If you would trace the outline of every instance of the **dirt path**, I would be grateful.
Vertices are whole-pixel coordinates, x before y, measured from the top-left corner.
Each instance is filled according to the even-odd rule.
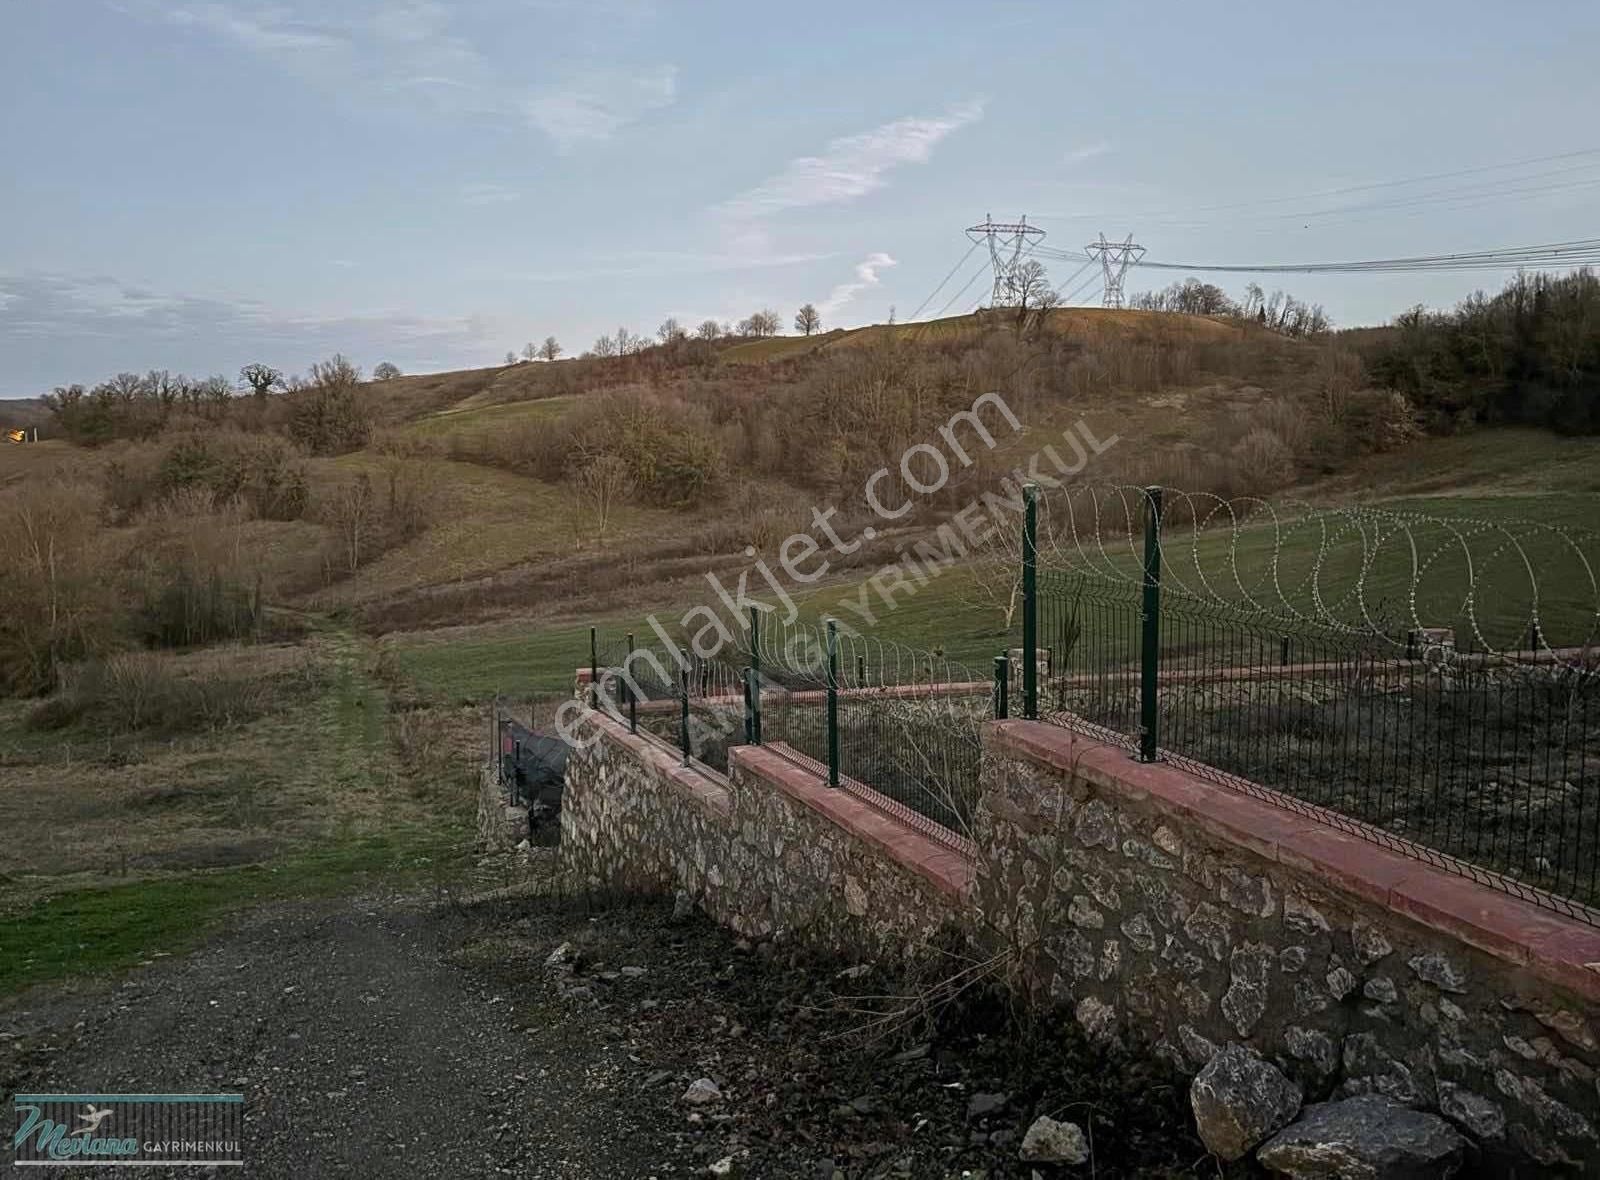
[[[517,898],[462,907],[430,895],[393,893],[277,904],[242,915],[200,951],[143,965],[119,981],[61,987],[0,1005],[0,1085],[13,1092],[244,1092],[246,1176],[515,1177],[614,1180],[718,1175],[836,1180],[1077,1175],[1020,1162],[1020,1135],[1038,1114],[1075,1118],[1092,1133],[1096,1176],[1184,1176],[1204,1155],[1188,1124],[1184,1085],[1145,1059],[1095,1059],[1067,1021],[1016,1030],[1002,1005],[981,1000],[935,1025],[916,1020],[890,1037],[862,1038],[863,1007],[905,992],[907,984],[874,965],[815,959],[782,944],[747,945],[701,918],[678,919],[671,899]],[[684,1102],[685,1090],[707,1077],[720,1092],[703,1106]]]

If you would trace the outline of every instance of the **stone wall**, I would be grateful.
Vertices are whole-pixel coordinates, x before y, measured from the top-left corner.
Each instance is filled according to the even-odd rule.
[[[814,765],[775,746],[732,748],[728,776],[682,764],[675,748],[593,712],[600,740],[569,758],[562,814],[563,864],[581,883],[681,893],[732,929],[752,938],[800,938],[856,956],[910,954],[954,930],[984,953],[1009,953],[1014,983],[1035,1000],[1070,1011],[1093,1042],[1143,1045],[1191,1074],[1241,1044],[1278,1066],[1307,1103],[1369,1093],[1446,1116],[1479,1143],[1489,1173],[1525,1175],[1529,1156],[1544,1170],[1600,1172],[1600,931],[1383,847],[1310,815],[1267,803],[1053,726],[1013,720],[988,724],[974,844],[960,851],[895,816],[865,788],[829,789]]]
[[[925,945],[947,927],[964,927],[963,908],[971,873],[971,862],[849,792],[828,789],[823,779],[777,745],[733,748],[728,777],[697,765],[684,767],[677,751],[645,733],[628,734],[626,726],[593,712],[588,721],[599,728],[602,739],[569,757],[561,820],[564,867],[586,885],[680,892],[728,927],[751,937],[797,938],[853,952],[905,954]]]
[[[499,782],[494,762],[488,762],[480,768],[476,824],[479,847],[492,851],[502,851],[514,848],[529,837],[529,818],[528,809],[514,802],[508,789]]]
[[[1544,1165],[1573,1168],[1600,1157],[1596,999],[1600,994],[1600,933],[1301,815],[1166,767],[1140,765],[1122,751],[1037,722],[997,722],[988,727],[979,827],[978,907],[1015,950],[1028,984],[1071,1010],[1093,1041],[1137,1040],[1192,1073],[1228,1042],[1246,1042],[1300,1085],[1307,1101],[1372,1092],[1449,1117],[1477,1140],[1490,1162],[1530,1155]]]

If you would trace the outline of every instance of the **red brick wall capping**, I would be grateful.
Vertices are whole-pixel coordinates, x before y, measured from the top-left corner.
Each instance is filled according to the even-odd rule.
[[[914,872],[946,895],[962,901],[968,896],[973,883],[974,865],[971,859],[868,803],[854,792],[829,787],[825,778],[799,765],[781,742],[767,745],[734,747],[729,750],[730,769],[755,777],[817,813],[892,860]]]
[[[1102,791],[1179,816],[1216,839],[1311,877],[1359,902],[1378,905],[1430,931],[1452,937],[1593,1001],[1600,1001],[1600,929],[1390,849],[1316,819],[1218,785],[1171,765],[1137,763],[1126,751],[1056,726],[1034,721],[1010,720],[987,723],[983,736],[985,751],[1006,758],[1035,761],[1090,783]]]

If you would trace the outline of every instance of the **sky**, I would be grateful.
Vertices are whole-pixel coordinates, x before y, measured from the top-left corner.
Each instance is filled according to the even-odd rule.
[[[1600,4],[1469,0],[1331,4],[815,1],[804,5],[618,0],[0,0],[0,398],[152,368],[231,375],[255,360],[295,373],[338,350],[366,368],[387,360],[410,372],[486,365],[551,334],[573,355],[618,326],[649,334],[669,315],[690,324],[817,304],[827,328],[969,306],[985,294],[981,250],[931,302],[928,296],[966,253],[965,226],[1025,215],[1063,249],[1132,233],[1154,261],[1257,263],[1368,259],[1597,237]],[[1323,304],[1338,326],[1380,323],[1414,303],[1447,306],[1501,274],[1297,275],[1266,283]],[[1182,275],[1133,271],[1128,291],[1160,286]],[[1216,279],[1237,293],[1249,276]]]

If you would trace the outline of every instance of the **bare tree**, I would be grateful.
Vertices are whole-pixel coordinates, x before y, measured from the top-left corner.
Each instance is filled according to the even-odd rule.
[[[372,373],[373,381],[385,381],[397,378],[403,375],[399,367],[390,362],[380,362],[374,369]]]
[[[575,482],[593,517],[596,544],[603,547],[606,530],[615,508],[633,490],[633,481],[626,463],[617,456],[603,454],[593,459],[577,471]]]
[[[509,350],[505,353],[504,360],[504,364],[508,366],[516,364],[518,359],[516,355],[513,351]]]
[[[1029,260],[1015,270],[1009,283],[1018,330],[1025,330],[1038,321],[1040,313],[1058,305],[1061,300],[1050,281],[1045,267],[1038,260]]]
[[[770,309],[764,309],[754,313],[739,324],[739,331],[741,335],[764,338],[776,335],[781,327],[781,322],[776,312]]]
[[[534,361],[539,354],[537,346],[531,341],[525,344],[521,352],[521,359],[528,362]]]
[[[669,316],[657,329],[657,337],[664,344],[671,344],[686,338],[687,334],[676,318]]]
[[[548,335],[545,339],[538,354],[545,360],[551,362],[555,361],[562,353],[562,348],[553,335]]]
[[[263,400],[276,388],[284,388],[284,376],[280,371],[267,364],[257,362],[242,367],[239,376],[241,386],[249,388],[257,398]]]
[[[612,357],[617,355],[617,344],[614,338],[608,335],[602,335],[595,340],[591,350],[594,356],[604,358]]]
[[[794,322],[795,328],[803,335],[808,337],[821,328],[821,318],[815,306],[808,302],[801,307],[797,313]]]
[[[695,334],[699,340],[714,340],[724,333],[721,326],[715,319],[705,319],[697,328]]]
[[[642,347],[642,339],[624,326],[619,326],[614,336],[615,352],[617,356],[624,356],[637,351]]]
[[[364,472],[354,478],[337,485],[325,501],[327,515],[341,538],[348,573],[354,574],[360,566],[361,556],[370,536],[375,516],[375,498],[370,480]]]

